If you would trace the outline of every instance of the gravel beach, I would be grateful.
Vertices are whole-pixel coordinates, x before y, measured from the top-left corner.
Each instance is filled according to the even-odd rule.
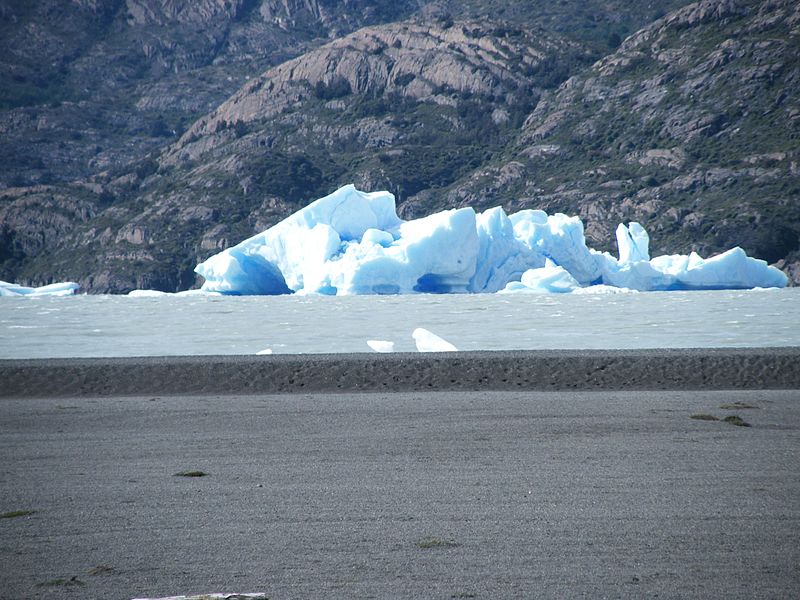
[[[334,356],[26,361],[2,361],[0,405],[0,598],[124,599],[214,593],[261,592],[271,598],[688,598],[792,598],[800,585],[800,388],[797,350],[580,353],[519,353],[416,356]],[[396,391],[363,389],[368,378],[382,382],[398,376]],[[491,389],[526,379],[548,389]],[[239,391],[204,392],[221,381]],[[345,380],[339,369],[364,367]],[[197,374],[188,391],[177,392],[193,373]],[[462,376],[454,385],[449,370],[458,368]]]

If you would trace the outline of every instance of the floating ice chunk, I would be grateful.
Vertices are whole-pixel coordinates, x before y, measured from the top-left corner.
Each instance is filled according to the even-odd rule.
[[[564,268],[551,263],[546,266],[535,269],[530,269],[524,272],[519,282],[511,282],[503,289],[501,293],[568,293],[580,287],[576,279]]]
[[[61,282],[34,288],[31,295],[38,296],[67,296],[74,295],[79,288],[79,284],[72,282]]]
[[[700,260],[688,261],[686,270],[677,276],[678,280],[684,289],[730,289],[760,287],[785,287],[788,282],[787,276],[779,270],[773,267],[769,267],[765,261],[749,257],[741,248],[737,247],[705,260],[696,257]]]
[[[271,355],[273,354],[273,350],[271,348],[267,348],[257,352],[256,355]]]
[[[376,352],[383,353],[390,353],[394,351],[394,341],[374,340],[367,340],[367,344],[370,348]]]
[[[48,296],[67,296],[74,295],[77,289],[79,289],[79,284],[72,282],[63,282],[51,284],[39,287],[28,287],[17,284],[0,281],[0,297],[7,296],[27,296],[31,297]]]
[[[549,265],[542,268],[528,270],[522,276],[521,283],[532,290],[538,288],[554,293],[564,293],[572,291],[580,286],[574,277],[563,267],[555,265]]]
[[[417,328],[413,331],[412,336],[415,341],[418,352],[446,352],[457,351],[456,347],[442,338],[431,332],[423,328]]]
[[[765,261],[748,257],[741,248],[737,247],[705,260],[693,251],[690,255],[663,255],[650,260],[621,264],[606,253],[602,280],[605,284],[645,291],[735,289],[745,289],[755,287],[785,287],[788,282],[787,276],[778,269],[768,266]]]

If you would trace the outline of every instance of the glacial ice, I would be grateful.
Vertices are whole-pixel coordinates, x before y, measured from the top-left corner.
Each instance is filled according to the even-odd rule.
[[[458,350],[454,345],[426,329],[419,327],[412,332],[412,336],[415,342],[416,347],[419,352],[453,352]]]
[[[36,297],[43,296],[65,296],[74,295],[76,291],[80,287],[79,284],[72,282],[63,282],[51,284],[39,287],[27,287],[17,284],[0,281],[0,297],[7,296],[7,297],[20,296]]]
[[[788,277],[764,261],[749,257],[739,247],[705,260],[696,254],[649,257],[649,236],[640,224],[633,222],[617,227],[618,258],[586,247],[583,224],[579,218],[528,209],[509,215],[499,206],[477,214],[471,207],[447,210],[419,219],[404,221],[397,216],[394,196],[388,192],[364,193],[350,184],[312,203],[271,228],[213,256],[197,266],[195,271],[206,279],[202,291],[238,295],[261,294],[324,294],[328,295],[499,292],[508,293],[577,292],[599,286],[641,291],[784,287]]]
[[[544,267],[528,270],[523,273],[520,280],[510,282],[498,293],[569,293],[581,287],[577,280],[564,268],[554,264],[548,260],[548,264]]]
[[[394,352],[394,347],[395,345],[393,341],[381,340],[367,340],[367,345],[374,351],[380,353],[389,353]]]

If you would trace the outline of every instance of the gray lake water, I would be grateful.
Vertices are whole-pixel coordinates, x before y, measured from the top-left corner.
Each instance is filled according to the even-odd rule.
[[[566,349],[599,349],[800,346],[800,288],[767,290],[583,295],[441,295],[322,297],[301,296],[257,297],[165,296],[161,297],[88,296],[25,298],[0,298],[0,358],[103,357],[180,355],[253,354],[270,348],[275,353],[371,352],[366,340],[394,340],[396,351],[416,351],[411,332],[421,326],[452,342],[459,350]]]

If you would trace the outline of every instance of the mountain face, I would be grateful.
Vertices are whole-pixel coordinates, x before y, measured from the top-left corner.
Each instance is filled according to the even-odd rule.
[[[485,0],[450,1],[284,0],[55,0],[27,3],[0,0],[0,279],[40,285],[54,279],[76,279],[89,291],[123,292],[133,288],[182,289],[196,283],[192,269],[198,261],[274,223],[312,199],[350,181],[365,189],[388,189],[397,195],[401,214],[411,217],[453,206],[536,208],[582,215],[592,245],[608,248],[615,225],[622,220],[640,220],[651,232],[654,250],[714,252],[736,244],[800,277],[798,153],[798,8],[788,1],[725,1],[640,3],[635,8],[614,0],[508,3]]]
[[[628,38],[618,50],[567,81],[555,92],[545,95],[528,118],[504,165],[478,171],[448,192],[447,204],[487,206],[501,202],[511,208],[534,205],[579,214],[587,224],[587,234],[592,242],[601,246],[617,223],[631,219],[645,223],[652,236],[654,253],[695,250],[705,255],[735,244],[770,262],[778,262],[796,278],[798,273],[800,222],[800,6],[792,1],[771,0],[763,2],[703,2],[677,11]],[[502,170],[514,172],[516,177],[503,179]]]
[[[248,76],[321,44],[341,34],[369,24],[406,17],[417,7],[413,0],[295,0],[42,0],[35,2],[0,1],[0,110],[0,131],[4,137],[0,151],[0,185],[8,187],[76,181],[76,177],[88,178],[109,168],[119,168],[160,147],[189,126],[196,118],[217,106],[246,81]]]

